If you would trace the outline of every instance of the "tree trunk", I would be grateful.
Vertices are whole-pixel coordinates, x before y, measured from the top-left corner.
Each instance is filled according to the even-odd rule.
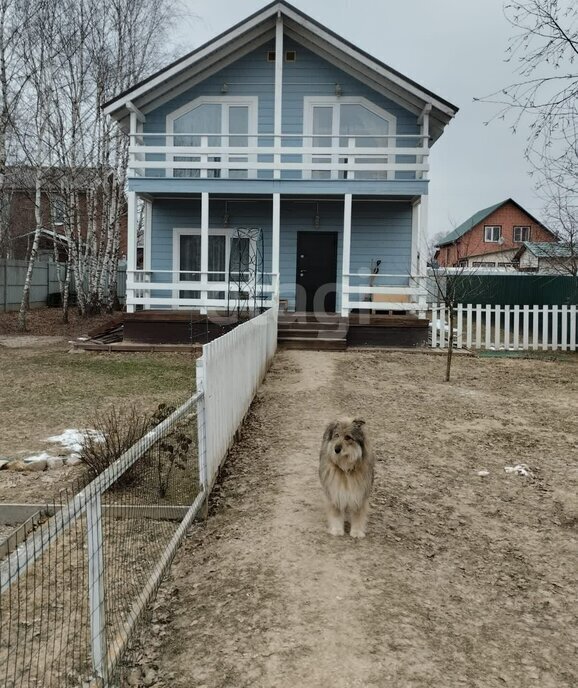
[[[27,322],[26,315],[29,308],[29,299],[31,282],[34,265],[37,256],[42,224],[41,211],[41,198],[42,176],[41,168],[37,170],[36,181],[35,206],[35,221],[36,225],[32,247],[30,252],[29,259],[20,308],[18,326],[19,331],[26,331],[27,327]]]
[[[448,336],[448,347],[446,361],[446,370],[445,381],[450,382],[454,342],[453,336],[454,330],[454,320],[455,314],[453,304],[449,306],[449,316],[448,325],[449,329]]]

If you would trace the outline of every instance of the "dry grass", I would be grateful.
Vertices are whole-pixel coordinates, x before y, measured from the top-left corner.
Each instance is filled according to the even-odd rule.
[[[195,357],[191,354],[128,354],[89,353],[69,354],[61,345],[47,348],[0,348],[0,366],[2,383],[0,387],[0,455],[13,456],[23,451],[36,452],[48,447],[45,440],[48,436],[61,433],[65,428],[89,428],[96,412],[112,405],[129,405],[134,403],[143,409],[152,411],[161,403],[177,403],[184,400],[195,388]]]
[[[112,319],[112,315],[104,315],[81,319],[76,308],[71,309],[69,313],[69,324],[62,323],[62,311],[58,308],[42,308],[31,310],[27,315],[27,333],[39,336],[53,336],[74,337],[85,334]],[[13,311],[8,313],[0,313],[0,335],[22,334],[18,327],[18,313]]]

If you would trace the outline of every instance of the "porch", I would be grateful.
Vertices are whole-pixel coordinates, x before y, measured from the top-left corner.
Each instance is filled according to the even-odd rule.
[[[251,313],[279,303],[287,310],[339,314],[345,318],[351,313],[424,313],[426,296],[424,240],[427,196],[379,196],[343,194],[304,195],[288,194],[203,194],[142,194],[143,214],[142,264],[137,268],[136,244],[129,255],[127,277],[127,310],[197,309],[203,315],[210,313]]]

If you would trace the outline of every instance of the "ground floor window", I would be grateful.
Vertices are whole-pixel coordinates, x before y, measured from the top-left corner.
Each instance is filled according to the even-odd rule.
[[[210,232],[208,239],[208,272],[207,281],[228,285],[247,280],[250,260],[250,239],[233,236],[231,231],[226,230]],[[174,259],[179,271],[179,282],[193,282],[201,280],[201,235],[200,230],[175,230],[174,249]],[[201,298],[200,292],[195,290],[179,290],[179,298],[187,298],[196,299]],[[221,299],[226,298],[226,291],[217,291],[208,293],[208,298]]]

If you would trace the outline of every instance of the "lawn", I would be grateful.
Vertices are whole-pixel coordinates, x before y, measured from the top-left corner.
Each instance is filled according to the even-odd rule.
[[[41,451],[47,447],[46,437],[61,433],[64,429],[90,427],[91,419],[98,410],[113,404],[125,406],[133,403],[144,409],[152,410],[162,403],[176,403],[184,400],[195,388],[195,354],[68,353],[68,346],[59,343],[28,348],[11,348],[0,346],[0,456],[12,457],[27,452]]]

